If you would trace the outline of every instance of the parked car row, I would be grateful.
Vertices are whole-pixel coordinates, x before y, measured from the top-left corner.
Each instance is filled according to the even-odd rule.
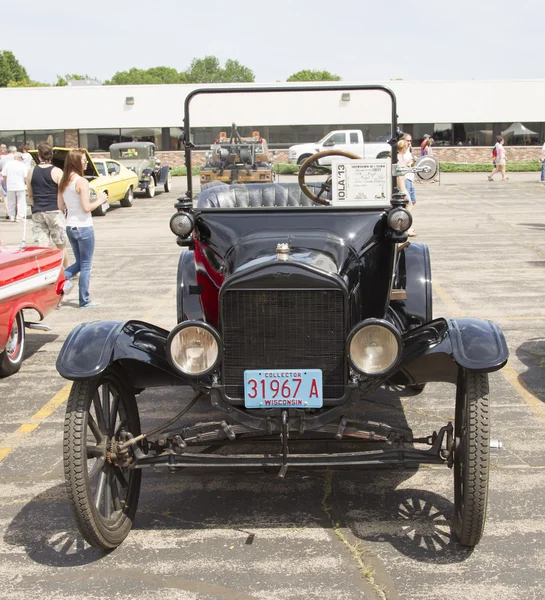
[[[144,192],[147,198],[153,197],[158,186],[163,185],[165,192],[170,191],[172,179],[170,166],[161,164],[155,153],[155,145],[150,142],[132,142],[128,143],[113,144],[110,148],[110,158],[93,158],[89,155],[88,151],[84,149],[88,162],[85,172],[85,177],[89,180],[91,201],[95,200],[103,192],[107,195],[107,201],[93,211],[93,216],[104,216],[112,203],[119,202],[122,207],[132,207],[136,192]],[[52,164],[62,169],[68,148],[54,147]],[[30,151],[36,163],[39,162],[37,150]]]

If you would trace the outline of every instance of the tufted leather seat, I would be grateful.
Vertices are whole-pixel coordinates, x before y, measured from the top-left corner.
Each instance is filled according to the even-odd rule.
[[[218,182],[216,185],[211,185],[202,190],[198,198],[198,208],[237,208],[260,207],[289,207],[300,206],[307,207],[319,205],[305,196],[297,183],[229,185]],[[319,185],[316,191],[309,186],[311,190],[316,192],[320,189]]]

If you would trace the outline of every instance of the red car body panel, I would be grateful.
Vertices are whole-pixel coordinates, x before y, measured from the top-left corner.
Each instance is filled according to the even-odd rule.
[[[4,350],[15,317],[21,309],[35,309],[39,314],[41,319],[58,306],[62,297],[62,286],[65,280],[63,266],[63,251],[58,249],[35,247],[28,247],[24,249],[14,246],[0,246],[0,352]]]

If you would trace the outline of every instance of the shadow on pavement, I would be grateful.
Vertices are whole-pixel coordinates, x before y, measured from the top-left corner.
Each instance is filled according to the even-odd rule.
[[[278,478],[276,469],[271,472],[214,471],[182,469],[173,473],[160,469],[145,469],[139,506],[133,530],[139,533],[178,533],[182,539],[184,532],[199,530],[237,530],[247,534],[246,544],[251,546],[262,529],[289,528],[349,528],[358,539],[365,543],[366,551],[374,552],[373,543],[389,543],[401,553],[417,561],[444,563],[462,562],[471,553],[457,544],[451,531],[453,504],[433,491],[395,488],[415,474],[415,469],[334,470],[336,471],[291,469],[284,481]],[[11,522],[4,537],[6,543],[24,548],[31,559],[42,564],[59,567],[73,567],[91,563],[105,556],[104,552],[88,547],[78,532],[62,485],[58,485],[37,496],[27,503]],[[396,426],[407,426],[401,405],[399,392],[381,390],[373,402],[359,402],[358,407],[370,420],[381,415],[382,420]],[[325,447],[317,447],[316,451],[330,451]]]
[[[517,357],[528,369],[518,377],[520,383],[528,390],[543,402],[545,402],[545,380],[544,376],[545,360],[545,339],[541,338],[534,338],[524,342],[516,350]]]
[[[58,334],[44,333],[37,333],[34,331],[26,329],[25,349],[24,360],[29,358],[41,350],[42,347],[49,343],[54,342],[58,338]]]

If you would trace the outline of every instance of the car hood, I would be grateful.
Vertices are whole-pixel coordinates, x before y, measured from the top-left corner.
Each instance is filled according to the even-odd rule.
[[[302,144],[297,144],[289,147],[289,152],[307,152],[314,153],[319,151],[320,144],[316,143],[304,143]]]
[[[278,230],[248,234],[236,242],[226,255],[224,275],[229,276],[258,268],[279,261],[276,250],[279,243],[288,244],[290,250],[287,259],[283,264],[294,264],[314,271],[318,270],[331,275],[335,274],[342,277],[349,269],[351,264],[358,261],[358,256],[355,249],[345,243],[343,239],[334,233],[326,230],[300,231],[288,236],[285,231]]]
[[[52,164],[60,169],[64,168],[65,157],[71,148],[57,147],[53,147],[53,155]],[[88,161],[87,167],[84,173],[85,177],[98,177],[99,174],[93,161],[87,150],[88,149],[80,149],[85,155]],[[36,164],[40,163],[37,150],[30,150],[29,152],[33,158]]]

